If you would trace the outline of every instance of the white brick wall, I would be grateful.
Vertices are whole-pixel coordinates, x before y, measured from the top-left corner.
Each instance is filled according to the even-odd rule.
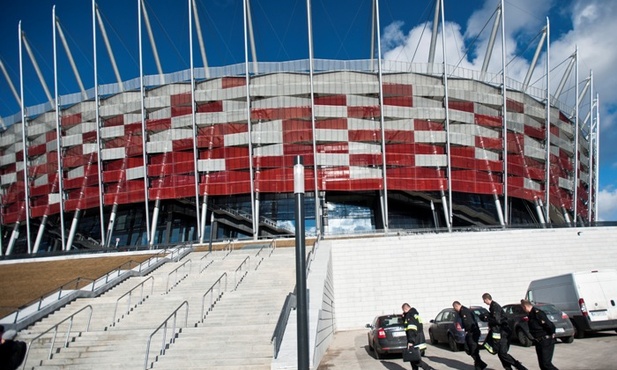
[[[401,304],[406,301],[418,309],[426,323],[443,308],[450,306],[453,300],[459,300],[465,305],[482,305],[481,294],[489,291],[500,304],[516,303],[525,295],[528,284],[533,279],[570,272],[604,268],[614,268],[617,264],[617,249],[612,241],[617,235],[617,227],[599,228],[580,228],[449,233],[327,241],[321,243],[332,243],[332,257],[337,330],[361,329],[376,315],[401,311]]]

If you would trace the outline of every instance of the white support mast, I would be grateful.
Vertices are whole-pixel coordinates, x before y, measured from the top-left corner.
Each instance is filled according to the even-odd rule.
[[[97,5],[95,10],[96,14],[96,17],[101,31],[101,35],[106,46],[106,47],[118,85],[121,92],[124,91],[123,83],[118,69],[113,51],[111,47],[103,21],[99,10]]]
[[[20,82],[21,119],[22,123],[22,146],[24,169],[23,167],[24,187],[24,203],[26,227],[27,253],[31,254],[30,225],[29,192],[28,158],[27,154],[28,150],[27,145],[27,130],[28,126],[26,120],[26,112],[24,102],[23,62],[22,44],[23,36],[21,25],[21,21],[19,21],[18,26],[19,48],[19,60]],[[11,254],[15,243],[19,235],[19,228],[21,223],[18,217],[11,238],[7,247],[6,256]]]
[[[315,193],[315,218],[317,235],[323,235],[325,232],[325,226],[322,219],[323,211],[321,207],[321,202],[319,196],[318,177],[317,144],[317,140],[315,136],[316,128],[314,94],[314,68],[313,61],[314,57],[313,50],[312,13],[311,1],[307,0],[306,4],[307,8],[307,16],[309,59],[309,75],[310,85],[311,107],[311,126],[313,135],[312,136],[312,151],[314,160],[313,163],[314,181]]]
[[[447,213],[446,221],[448,229],[451,233],[452,229],[453,216],[452,201],[452,189],[451,166],[450,132],[449,111],[449,98],[448,87],[447,64],[447,56],[445,32],[445,18],[443,0],[438,0],[440,3],[440,9],[442,40],[443,62],[443,72],[444,94],[445,119],[447,163],[446,162],[447,170],[448,204],[443,204],[444,212]],[[442,193],[442,203],[444,197]]]
[[[6,69],[1,59],[0,61],[0,68],[2,71],[8,84],[18,104],[21,106],[21,100],[19,95]]]
[[[245,69],[246,99],[246,103],[248,144],[249,168],[251,200],[252,224],[253,239],[257,239],[258,233],[258,221],[256,218],[257,213],[255,207],[256,203],[255,198],[253,164],[252,131],[251,108],[250,83],[248,52],[248,28],[252,27],[249,23],[249,17],[250,11],[248,7],[248,0],[243,0],[243,7],[244,39]],[[253,73],[258,73],[255,69]]]
[[[504,187],[503,191],[504,197],[504,212],[503,216],[505,225],[509,224],[510,219],[509,214],[508,183],[508,141],[507,134],[508,136],[507,113],[507,88],[506,84],[507,80],[506,62],[505,37],[505,23],[504,0],[501,0],[501,10],[500,14],[501,18],[502,58],[502,87],[503,123],[502,121],[503,129],[504,150],[503,153],[503,183]]]
[[[435,0],[435,7],[433,23],[429,53],[428,62],[428,74],[431,75],[433,71],[433,67],[435,60],[436,43],[438,36],[438,31],[440,12],[440,6],[441,0]]]
[[[248,31],[250,39],[251,47],[252,58],[253,68],[253,72],[255,75],[259,73],[258,70],[258,66],[256,50],[255,43],[253,26],[252,21],[252,17],[250,5],[250,0],[246,0],[246,21],[248,25]]]
[[[163,84],[165,83],[161,64],[159,56],[157,47],[155,41],[150,23],[149,17],[145,5],[145,0],[140,1],[142,12],[143,10],[143,16],[146,28],[148,34],[152,49],[155,62],[160,79],[160,83]],[[141,21],[141,16],[140,19]]]
[[[578,225],[578,206],[579,168],[579,89],[578,85],[579,77],[579,59],[578,46],[576,46],[575,57],[576,66],[575,71],[575,80],[574,84],[575,88],[575,100],[576,104],[575,109],[575,124],[574,147],[574,154],[573,158],[574,162],[574,178],[573,201],[573,214],[574,226]]]
[[[546,146],[546,155],[545,168],[546,172],[545,177],[545,220],[547,224],[551,224],[550,213],[550,189],[551,183],[550,179],[551,173],[551,130],[551,109],[550,86],[550,22],[548,17],[546,17],[546,69],[545,73],[546,83],[546,120],[545,124]]]
[[[152,246],[153,237],[151,239],[151,233],[149,209],[149,198],[148,193],[149,187],[147,169],[147,147],[146,143],[147,137],[146,126],[145,95],[145,91],[143,69],[143,58],[142,35],[142,28],[141,21],[142,17],[141,13],[142,5],[141,7],[142,0],[137,0],[138,14],[138,34],[139,56],[140,90],[141,114],[142,149],[143,170],[144,192],[145,217],[147,241],[148,245]],[[152,224],[152,229],[156,230],[156,225]]]
[[[556,104],[560,97],[564,87],[570,75],[575,63],[575,54],[572,54],[569,58],[571,59],[570,60],[565,72],[564,73],[556,90],[553,99],[553,104]]]
[[[46,83],[43,76],[37,61],[26,37],[25,33],[22,32],[21,37],[24,45],[33,65],[39,79],[46,95],[50,103],[53,105],[53,99]],[[23,101],[23,95],[22,98]]]
[[[94,77],[95,106],[96,132],[97,158],[97,169],[99,193],[99,204],[100,228],[101,236],[100,245],[105,247],[105,241],[104,212],[103,210],[104,206],[104,190],[102,182],[102,169],[101,146],[101,137],[100,100],[98,86],[98,65],[96,24],[96,1],[92,0],[92,18],[93,40],[93,55]]]
[[[485,57],[481,69],[480,79],[484,80],[490,61],[494,46],[494,44],[499,26],[501,22],[501,16],[503,11],[502,7],[503,5],[501,2],[499,6],[498,4],[497,12],[489,39],[488,45],[485,53]]]
[[[538,61],[542,48],[547,36],[547,27],[544,27],[541,38],[536,49],[535,53],[523,83],[523,93],[527,90],[529,83]]]
[[[188,7],[193,9],[196,31],[198,37],[198,41],[203,64],[204,66],[205,77],[210,79],[210,73],[207,60],[203,37],[200,22],[197,5],[195,0],[192,0]],[[191,44],[191,51],[192,49],[192,42]],[[192,36],[192,30],[191,33]]]
[[[593,85],[593,70],[590,70],[589,81],[589,102],[590,100],[589,116],[588,153],[588,173],[589,175],[588,180],[587,195],[588,199],[587,206],[588,216],[587,220],[591,225],[592,219],[592,209],[594,200],[593,195],[594,185],[593,180],[595,173],[593,166],[594,160],[594,150],[593,146],[596,139],[594,133],[594,121],[593,112],[594,108]]]
[[[193,49],[193,33],[192,20],[193,16],[192,12],[193,8],[190,4],[195,2],[192,0],[188,0],[189,45],[190,63],[191,87],[191,113],[192,125],[193,145],[194,177],[195,198],[196,214],[196,227],[198,239],[201,243],[203,240],[201,225],[199,185],[199,180],[200,176],[198,168],[198,151],[197,144],[198,136],[196,122],[195,86],[194,62]]]
[[[384,114],[383,83],[381,50],[381,42],[379,8],[379,0],[376,0],[376,22],[377,27],[378,65],[379,91],[380,115],[381,139],[382,169],[382,178],[383,184],[382,197],[382,220],[384,227],[384,232],[387,233],[389,228],[388,214],[389,216],[388,204],[387,165],[386,159],[385,130]]]
[[[54,21],[54,25],[61,40],[64,48],[66,52],[70,64],[77,81],[79,87],[82,94],[82,98],[87,101],[87,96],[86,91],[79,73],[76,65],[71,51],[68,44],[61,26],[59,19],[56,17]],[[54,30],[54,46],[55,48],[56,33]],[[54,49],[54,56],[56,53],[56,49]],[[54,7],[54,13],[55,11],[55,5]],[[56,97],[57,100],[57,94]]]
[[[598,202],[599,182],[599,178],[600,174],[599,170],[600,158],[600,102],[599,95],[600,94],[596,93],[596,123],[595,127],[596,131],[595,152],[596,152],[595,164],[596,168],[595,185],[594,189],[595,193],[594,200],[595,198],[595,207],[594,214],[595,220],[597,220],[598,214]]]

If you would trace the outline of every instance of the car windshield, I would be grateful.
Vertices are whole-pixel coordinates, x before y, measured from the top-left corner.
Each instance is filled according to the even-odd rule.
[[[539,305],[538,308],[545,312],[547,314],[551,314],[556,315],[560,314],[560,311],[553,305]]]
[[[481,307],[474,307],[471,309],[475,316],[478,317],[484,317],[482,316],[488,314],[488,311],[485,309]]]
[[[403,320],[401,316],[386,316],[388,317],[383,317],[380,319],[381,325],[382,328],[401,326],[403,325]]]

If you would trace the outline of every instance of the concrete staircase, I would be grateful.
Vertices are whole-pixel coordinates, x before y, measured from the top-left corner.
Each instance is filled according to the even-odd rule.
[[[78,299],[20,333],[20,339],[28,342],[59,322],[81,310],[74,318],[67,347],[63,348],[69,321],[61,325],[49,358],[53,331],[34,341],[30,347],[25,369],[141,369],[145,368],[166,369],[203,369],[212,367],[234,369],[270,369],[273,353],[270,341],[281,308],[287,294],[294,289],[295,281],[294,248],[280,248],[275,250],[264,248],[260,249],[242,249],[231,252],[219,251],[208,254],[204,252],[193,252],[178,262],[165,264],[147,276],[128,279],[97,298]],[[117,300],[142,282],[145,300],[137,305],[142,287],[133,290],[132,308],[128,313],[124,312],[128,307],[126,297],[119,301],[115,323],[113,318]],[[203,295],[220,279],[221,292],[220,299],[216,284],[214,297]],[[166,327],[151,335],[176,310],[176,315],[171,317]],[[90,328],[86,330],[90,310],[87,305],[93,307]],[[149,339],[151,339],[148,360],[146,354]],[[208,311],[211,298],[215,305]],[[202,301],[206,306],[202,317]]]

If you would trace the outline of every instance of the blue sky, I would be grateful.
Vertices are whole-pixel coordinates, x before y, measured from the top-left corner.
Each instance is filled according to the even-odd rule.
[[[538,41],[537,37],[549,16],[551,24],[551,58],[553,90],[566,68],[564,62],[578,44],[580,81],[585,79],[593,68],[595,89],[601,96],[601,124],[600,219],[617,221],[617,148],[614,144],[617,134],[614,129],[617,119],[617,74],[613,73],[617,60],[617,23],[617,2],[612,0],[507,0],[506,5],[506,45],[509,76],[522,81]],[[65,32],[86,89],[93,86],[93,63],[91,2],[83,0],[31,0],[13,1],[3,0],[0,16],[0,56],[15,86],[19,89],[18,28],[20,19],[48,86],[53,91],[52,6],[56,3],[56,13]],[[312,7],[315,57],[327,59],[366,59],[370,57],[371,19],[372,0],[313,0]],[[255,31],[257,59],[261,61],[282,61],[308,58],[306,0],[273,1],[269,0],[253,0],[251,4]],[[425,62],[427,58],[434,4],[432,0],[420,1],[380,0],[383,57],[389,59]],[[449,63],[478,69],[481,65],[498,0],[445,1],[447,51]],[[197,0],[209,66],[219,66],[244,62],[242,0]],[[146,4],[165,73],[189,69],[188,2],[180,0],[151,0]],[[98,4],[124,81],[139,76],[138,53],[137,0],[99,0]],[[25,101],[27,106],[46,102],[44,91],[24,50]],[[79,91],[64,52],[59,45],[58,57],[61,95]],[[0,116],[4,117],[19,112],[19,108],[3,75],[0,79]],[[115,78],[100,35],[98,42],[98,56],[99,84],[114,83]],[[156,74],[156,68],[144,29],[144,70],[146,74]],[[501,68],[500,51],[497,51],[489,69],[498,72]],[[572,78],[563,95],[565,100],[573,100],[574,84]],[[542,87],[543,67],[539,66],[532,81],[538,81],[538,87]],[[195,65],[203,66],[195,37],[194,43]],[[590,109],[587,97],[581,109]],[[494,50],[500,50],[501,44],[499,39]],[[441,47],[436,60],[441,61]]]

